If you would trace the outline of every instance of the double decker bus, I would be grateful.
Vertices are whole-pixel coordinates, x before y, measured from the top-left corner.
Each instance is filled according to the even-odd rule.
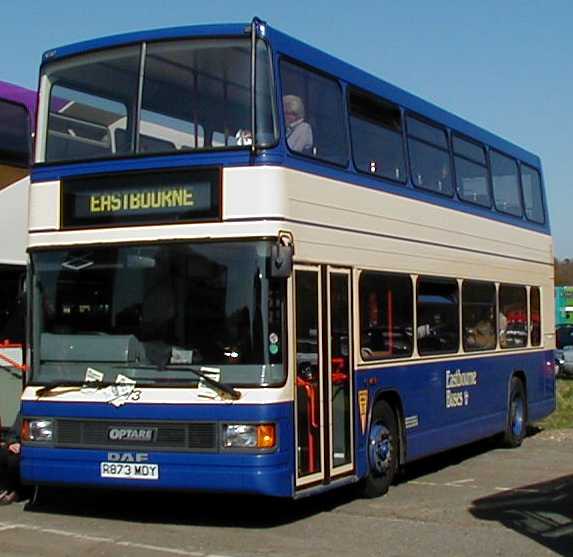
[[[23,347],[25,332],[25,310],[23,286],[25,281],[28,216],[29,167],[31,160],[32,133],[35,115],[36,92],[0,80],[0,304],[0,425],[6,427],[12,424],[19,408],[22,389]]]
[[[548,415],[555,407],[552,245],[539,157],[470,123],[255,20],[251,24],[195,26],[107,37],[47,51],[41,66],[38,126],[30,198],[30,371],[23,399],[22,477],[25,483],[253,493],[285,497],[298,497],[356,482],[367,497],[385,493],[401,464],[497,433],[513,448],[522,443],[528,422]]]

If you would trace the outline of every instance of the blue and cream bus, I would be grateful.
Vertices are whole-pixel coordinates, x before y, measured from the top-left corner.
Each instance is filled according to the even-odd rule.
[[[23,399],[22,475],[25,483],[254,493],[295,498],[354,482],[370,497],[384,493],[403,463],[499,433],[509,447],[521,444],[528,422],[548,415],[555,407],[552,247],[540,160],[535,155],[362,71],[283,34],[256,19],[251,24],[196,26],[112,36],[47,51],[41,66],[38,126],[30,199],[30,372]]]

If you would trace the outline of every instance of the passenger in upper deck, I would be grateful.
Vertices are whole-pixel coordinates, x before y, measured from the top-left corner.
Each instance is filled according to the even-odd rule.
[[[291,150],[299,152],[310,153],[313,147],[313,136],[312,129],[309,123],[304,120],[305,114],[304,105],[300,97],[293,95],[284,95],[283,102],[286,125],[286,133],[287,143]]]

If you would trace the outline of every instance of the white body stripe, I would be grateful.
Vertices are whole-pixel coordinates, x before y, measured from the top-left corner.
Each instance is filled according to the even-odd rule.
[[[237,405],[252,404],[267,404],[293,401],[292,386],[287,384],[283,387],[275,388],[236,389],[242,394],[241,399],[234,401],[198,397],[198,388],[143,388],[137,400],[129,400],[129,404],[158,404],[165,403],[186,405],[191,404],[210,404],[217,403]],[[111,401],[107,392],[103,390],[83,392],[77,388],[69,388],[63,387],[49,392],[40,398],[36,394],[41,387],[34,387],[28,386],[23,393],[22,400],[27,401],[52,402],[94,402],[107,403]]]

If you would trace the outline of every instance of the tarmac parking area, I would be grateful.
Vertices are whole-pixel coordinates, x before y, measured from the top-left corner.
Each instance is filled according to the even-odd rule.
[[[351,489],[293,502],[252,497],[81,491],[67,490],[41,494],[38,506],[22,503],[0,508],[0,546],[3,557],[45,557],[81,555],[154,557],[164,555],[203,557],[285,556],[314,557],[345,555],[373,556],[390,555],[573,555],[573,431],[543,432],[528,437],[521,448],[514,450],[499,449],[489,440],[409,465],[398,484],[383,498],[367,500],[357,498]]]

